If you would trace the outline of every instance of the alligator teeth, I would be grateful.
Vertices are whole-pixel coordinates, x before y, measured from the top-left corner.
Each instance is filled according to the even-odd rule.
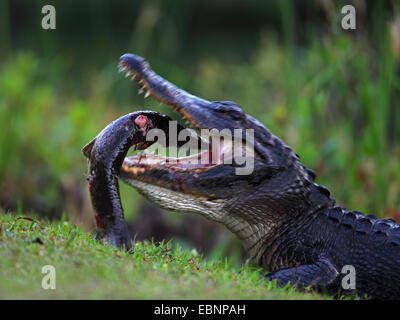
[[[144,92],[144,88],[142,86],[138,91],[138,93],[139,95],[143,93]]]
[[[145,98],[149,97],[150,93],[150,91],[146,91],[145,96],[144,94],[144,98]]]
[[[129,71],[127,71],[125,75],[125,78],[128,78],[132,73]]]
[[[128,68],[124,65],[120,63],[118,66],[119,70],[119,72],[124,72],[128,70]]]
[[[143,79],[142,79],[137,82],[140,84],[144,83],[143,82]]]
[[[134,73],[131,78],[131,80],[134,80],[136,76]]]

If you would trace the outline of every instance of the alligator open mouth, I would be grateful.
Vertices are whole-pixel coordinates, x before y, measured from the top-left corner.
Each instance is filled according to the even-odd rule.
[[[150,96],[161,102],[172,106],[174,111],[178,113],[183,117],[188,128],[183,129],[190,130],[190,135],[192,136],[191,145],[186,145],[185,154],[174,157],[167,157],[159,155],[144,153],[126,158],[123,164],[123,171],[129,172],[135,174],[142,173],[151,169],[163,169],[175,172],[189,173],[205,171],[225,163],[232,163],[233,156],[245,152],[249,153],[242,144],[233,143],[232,137],[220,136],[214,131],[212,135],[200,136],[194,130],[207,129],[212,129],[198,123],[186,109],[191,108],[196,105],[195,114],[199,113],[198,109],[203,107],[209,103],[209,102],[185,92],[162,78],[152,71],[149,65],[143,58],[130,54],[126,54],[121,57],[119,65],[120,72],[125,72],[126,77],[136,82],[139,86],[138,94],[144,93],[145,98]],[[165,131],[171,129],[167,123],[163,123],[157,127],[162,127]],[[174,145],[182,146],[182,142],[176,141]],[[170,131],[165,133],[167,137],[173,136]],[[140,144],[134,147],[142,150],[142,145]],[[193,154],[193,149],[198,149],[197,153]],[[191,152],[187,156],[187,151],[191,148]],[[148,146],[148,143],[144,143],[143,146]],[[208,112],[205,107],[204,112]],[[194,144],[199,148],[194,148]],[[239,151],[237,148],[244,149]]]

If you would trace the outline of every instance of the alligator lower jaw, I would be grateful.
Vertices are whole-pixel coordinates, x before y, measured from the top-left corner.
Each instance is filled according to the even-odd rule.
[[[154,168],[163,168],[171,170],[175,172],[199,172],[207,170],[218,165],[222,164],[223,160],[222,154],[218,155],[217,161],[213,161],[211,152],[206,151],[206,152],[199,153],[191,156],[179,157],[167,157],[151,154],[142,153],[142,154],[136,156],[130,157],[125,160],[125,165],[130,168],[140,168],[140,170],[148,170]]]
[[[232,148],[232,144],[226,142],[222,139],[217,143],[212,143],[213,139],[210,139],[210,143],[208,145],[208,150],[188,156],[176,157],[167,157],[153,154],[143,153],[138,155],[125,158],[123,165],[123,170],[125,175],[129,174],[131,178],[137,178],[137,173],[150,173],[153,169],[170,171],[172,173],[200,173],[222,165],[228,160],[230,155],[237,151]],[[146,177],[142,175],[141,180]]]

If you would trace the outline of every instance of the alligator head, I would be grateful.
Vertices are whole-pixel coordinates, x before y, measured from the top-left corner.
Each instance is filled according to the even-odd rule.
[[[181,115],[191,129],[212,131],[207,139],[194,140],[201,145],[199,152],[188,156],[176,157],[166,157],[144,153],[139,155],[122,159],[131,145],[136,144],[140,149],[151,144],[144,136],[149,132],[143,130],[143,121],[136,121],[136,125],[127,126],[125,121],[121,121],[103,130],[102,141],[104,147],[100,151],[121,160],[117,165],[116,175],[124,181],[135,188],[148,199],[166,209],[178,211],[198,213],[212,220],[222,223],[240,237],[253,258],[259,259],[262,253],[263,242],[272,232],[311,204],[315,207],[328,204],[329,194],[324,189],[314,184],[315,174],[300,163],[299,158],[294,152],[257,120],[245,113],[239,105],[230,101],[209,101],[190,94],[167,81],[155,73],[143,58],[132,54],[125,54],[120,59],[120,69],[140,85],[139,93],[145,93],[145,97],[151,96],[172,108]],[[134,129],[143,131],[141,138],[132,142],[131,135],[128,141],[116,142],[108,137],[119,131],[125,132]],[[167,128],[170,120],[162,116],[154,128]],[[250,161],[252,168],[243,175],[237,170],[247,165],[239,159]],[[91,160],[93,142],[84,149],[86,155]],[[215,132],[226,132],[227,136],[214,138]],[[311,191],[316,188],[322,190],[316,197]],[[200,159],[210,159],[207,161],[197,161]],[[121,143],[126,147],[120,148]]]

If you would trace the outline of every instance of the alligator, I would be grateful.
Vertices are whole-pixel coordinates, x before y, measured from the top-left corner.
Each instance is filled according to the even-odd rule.
[[[147,153],[126,157],[128,151],[133,145],[135,149],[144,150],[155,142],[146,137],[152,129],[168,130],[171,117],[152,111],[137,111],[124,116],[111,123],[96,137],[81,150],[88,159],[88,174],[89,188],[99,231],[97,238],[104,237],[111,245],[131,248],[131,239],[125,222],[119,193],[118,180],[122,180],[136,189],[150,201],[167,210],[195,213],[222,224],[237,236],[253,261],[266,270],[266,278],[280,286],[293,285],[302,290],[312,289],[337,296],[354,295],[363,298],[400,299],[400,225],[391,219],[382,219],[338,206],[327,188],[315,183],[316,175],[314,171],[305,167],[296,153],[258,121],[243,111],[239,105],[230,101],[208,101],[184,91],[156,74],[145,59],[133,54],[126,54],[120,57],[119,68],[140,85],[139,92],[171,106],[187,122],[187,128],[178,124],[178,131],[187,130],[216,129],[220,132],[227,129],[234,137],[242,140],[242,152],[250,146],[253,152],[250,156],[253,163],[253,171],[248,174],[237,174],[237,169],[244,166],[240,161],[218,161],[220,154],[234,147],[232,143],[220,143],[215,152],[213,140],[197,136],[194,140],[200,149],[198,154],[173,158]],[[193,162],[201,155],[211,158],[206,164]],[[247,129],[253,130],[252,142],[243,132]],[[181,147],[187,140],[175,144]],[[167,148],[171,143],[163,141]],[[217,161],[212,160],[216,152]]]

